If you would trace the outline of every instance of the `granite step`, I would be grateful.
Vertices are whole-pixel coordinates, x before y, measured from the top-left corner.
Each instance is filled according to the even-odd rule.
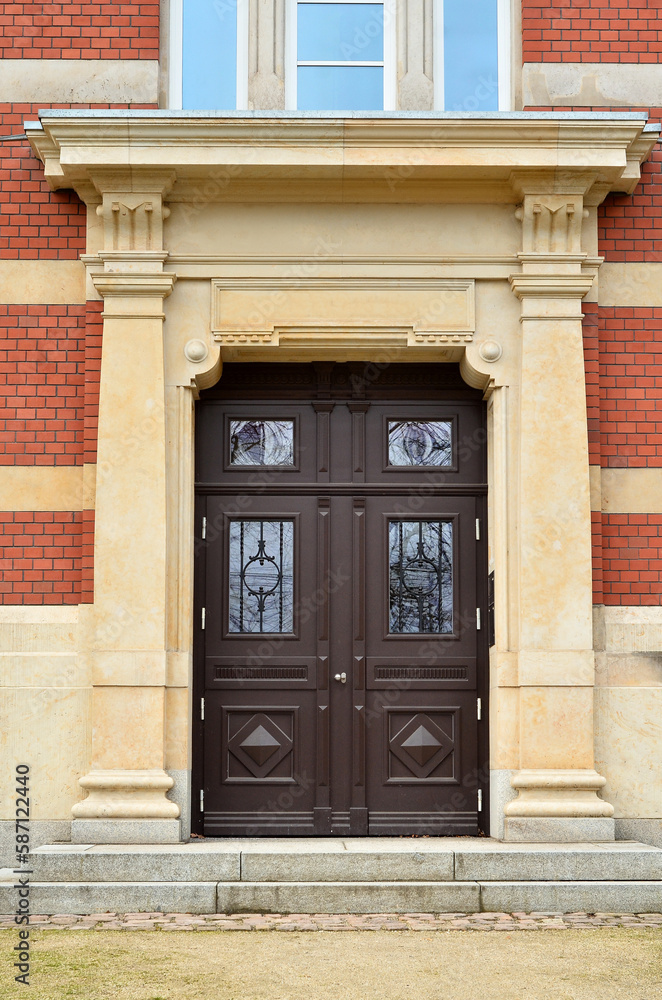
[[[329,839],[255,840],[201,841],[175,845],[53,845],[37,848],[31,855],[32,879],[39,882],[314,882],[388,882],[553,881],[579,880],[624,881],[662,880],[662,849],[632,842],[566,845],[510,845],[487,839],[477,841],[461,838],[407,840],[399,839],[330,838]]]
[[[93,845],[59,844],[40,847],[31,853],[29,869],[31,911],[38,914],[112,912],[264,913],[487,912],[662,912],[662,849],[633,842],[569,844],[505,844],[496,840],[463,838],[302,838],[298,839],[204,840],[172,845]],[[0,913],[13,913],[17,903],[16,874],[10,869],[0,870]]]
[[[116,912],[213,913],[439,913],[520,912],[659,913],[662,909],[662,881],[590,881],[396,882],[78,882],[32,883],[30,887],[30,908],[32,913],[42,915]],[[14,913],[18,894],[10,882],[0,883],[0,913]]]

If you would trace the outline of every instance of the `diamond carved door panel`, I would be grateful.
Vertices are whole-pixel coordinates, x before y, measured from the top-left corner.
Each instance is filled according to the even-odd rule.
[[[486,740],[476,716],[476,698],[484,694],[486,652],[476,618],[485,574],[484,537],[476,538],[486,493],[482,403],[449,366],[393,366],[376,377],[363,365],[321,363],[317,365],[227,365],[219,386],[202,394],[197,420],[197,521],[205,527],[196,552],[196,693],[201,705],[193,778],[203,794],[193,799],[194,828],[208,836],[369,835],[475,835],[480,825],[478,790],[485,778]]]
[[[252,707],[245,711],[238,709],[224,711],[223,734],[227,740],[222,751],[225,767],[224,781],[250,782],[251,778],[260,781],[266,778],[281,783],[296,783],[296,769],[294,759],[294,751],[296,740],[296,709],[282,711],[266,708],[265,712],[255,713]]]

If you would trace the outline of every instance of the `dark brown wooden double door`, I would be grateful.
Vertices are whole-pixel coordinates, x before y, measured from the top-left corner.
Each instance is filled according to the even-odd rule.
[[[219,386],[202,400],[198,413],[197,692],[201,706],[195,778],[204,794],[193,799],[199,830],[209,836],[476,834],[482,825],[480,807],[486,749],[478,709],[483,673],[483,566],[484,438],[482,405],[466,387],[444,387],[449,366],[397,366],[368,381],[363,366],[261,366],[249,388],[244,365],[228,366]]]

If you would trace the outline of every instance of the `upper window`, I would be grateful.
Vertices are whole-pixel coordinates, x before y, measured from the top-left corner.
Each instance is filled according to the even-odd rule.
[[[226,110],[247,108],[248,70],[248,0],[170,0],[170,107],[197,110],[215,109]]]
[[[510,47],[510,0],[435,0],[434,13],[435,28],[434,63],[434,81],[435,107],[440,110],[472,113],[506,110],[510,107],[509,77]]]
[[[289,0],[286,42],[286,101],[288,108],[303,110],[336,111],[350,111],[391,110],[395,108],[395,5],[391,0]]]
[[[403,0],[286,0],[285,7],[273,4],[273,17],[285,9],[285,22],[278,30],[285,32],[285,96],[287,109],[328,112],[396,110],[397,102],[396,26],[406,34],[419,8],[423,17],[423,0],[417,0],[405,18]],[[221,110],[248,108],[249,0],[170,0],[170,108]],[[468,113],[507,110],[510,106],[510,0],[433,0],[433,54],[434,100],[436,109]],[[425,44],[425,30],[416,36]],[[409,51],[412,36],[403,42]]]

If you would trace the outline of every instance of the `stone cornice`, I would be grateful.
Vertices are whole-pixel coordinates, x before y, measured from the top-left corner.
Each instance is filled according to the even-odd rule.
[[[491,199],[517,200],[518,177],[533,175],[556,190],[577,178],[585,195],[597,185],[603,196],[609,191],[631,192],[638,181],[641,162],[648,156],[659,135],[641,114],[507,114],[481,117],[353,116],[340,119],[317,116],[278,115],[214,116],[145,112],[43,111],[40,123],[25,123],[34,152],[44,161],[46,177],[53,189],[72,187],[89,200],[92,189],[102,193],[115,189],[111,177],[122,175],[126,189],[149,190],[155,177],[160,185],[168,171],[174,178],[172,200],[187,200],[212,177],[218,188],[203,195],[206,200],[224,199],[234,183],[264,184],[264,199],[272,198],[279,184],[315,180],[323,199],[326,186],[345,182],[365,185],[367,198],[375,185],[392,199],[407,200],[418,184],[423,185],[444,201],[443,184],[470,193],[488,187]]]

